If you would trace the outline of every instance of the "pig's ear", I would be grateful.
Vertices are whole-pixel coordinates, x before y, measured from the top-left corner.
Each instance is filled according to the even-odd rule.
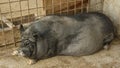
[[[20,24],[19,30],[20,28],[20,33],[23,33],[25,29],[24,28],[22,24]]]

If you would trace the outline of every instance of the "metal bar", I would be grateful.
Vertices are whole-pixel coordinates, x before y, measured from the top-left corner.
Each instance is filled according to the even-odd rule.
[[[12,21],[13,22],[12,17],[13,19],[13,16],[11,12],[12,10],[10,0],[9,1],[9,5],[10,11],[11,23]],[[16,42],[15,37],[14,27],[13,29],[12,27],[12,32],[14,44],[16,47],[16,43],[14,42]],[[13,28],[13,25],[12,26]],[[13,23],[12,23],[12,24],[13,24]]]
[[[81,13],[83,13],[84,2],[85,1],[81,0]]]
[[[2,13],[3,14],[15,13],[16,12],[27,11],[29,10],[27,9],[22,10],[14,11]],[[30,11],[31,10],[33,10],[37,8],[33,8],[29,9]],[[40,8],[44,8],[42,7],[37,7]]]
[[[29,0],[27,0],[28,10],[28,15],[29,15],[30,15],[30,11],[29,8],[30,10],[29,4]],[[28,16],[28,23],[30,18],[31,17]]]
[[[67,3],[69,2],[73,2],[75,1],[70,1],[68,0],[68,2],[62,2],[62,0],[61,0],[61,4]],[[60,4],[54,4],[56,3],[52,4],[55,6]],[[52,5],[47,5],[49,7]],[[82,1],[80,0],[75,0],[78,1]],[[77,2],[76,1],[76,3],[77,3]]]
[[[62,1],[60,0],[60,15],[62,12]]]
[[[23,16],[22,18],[23,14],[22,16],[22,10],[21,1],[19,1],[20,8],[20,12],[21,20],[21,25],[23,21]]]
[[[75,2],[78,0],[74,0],[74,14],[76,14],[76,7],[77,3]]]
[[[8,46],[9,45],[13,45],[14,43],[15,42],[12,43],[6,43],[5,45],[1,45],[0,47]],[[16,43],[22,42],[20,40],[18,41],[16,41]]]
[[[52,0],[52,6],[51,4],[52,8],[52,14],[54,14],[54,0]]]
[[[6,2],[0,3],[0,5],[3,4],[15,3],[20,1],[21,0],[17,1],[12,1],[8,2],[10,1]],[[23,1],[27,1],[29,0],[25,0]]]
[[[2,28],[2,32],[3,40],[4,40],[3,44],[6,45],[6,41],[4,29],[3,22],[1,21]],[[1,8],[0,9],[0,14],[2,20]]]
[[[39,16],[38,11],[39,7],[38,9],[38,0],[36,0],[36,10],[37,12],[36,17],[38,17]]]
[[[46,2],[47,1],[43,0],[43,9],[45,12],[45,16],[47,12],[45,11],[47,11],[46,6],[47,8]]]
[[[89,12],[90,4],[90,0],[88,0],[87,7],[87,12]]]
[[[69,0],[67,0],[67,14],[69,14]]]
[[[21,1],[21,2],[24,1],[29,1],[27,0],[16,0],[18,1],[13,1],[0,3],[0,5],[3,4],[14,3]],[[71,2],[75,2],[73,1],[68,1]],[[64,3],[68,3],[66,2],[61,2]],[[76,1],[80,1],[82,0],[78,0]]]

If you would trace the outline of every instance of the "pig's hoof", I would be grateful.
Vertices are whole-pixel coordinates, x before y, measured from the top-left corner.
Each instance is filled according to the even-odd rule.
[[[31,65],[36,63],[36,60],[29,60],[28,64]]]
[[[110,46],[111,45],[105,45],[104,48],[105,50],[109,50]]]
[[[16,50],[14,51],[13,51],[12,55],[18,55],[18,51]]]

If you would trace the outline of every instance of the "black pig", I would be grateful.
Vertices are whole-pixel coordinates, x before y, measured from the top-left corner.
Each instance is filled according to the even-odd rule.
[[[58,55],[74,56],[78,56],[89,55],[94,53],[98,51],[104,47],[105,45],[110,43],[113,39],[115,35],[114,27],[111,21],[108,17],[101,13],[95,12],[88,12],[90,13],[85,13],[73,15],[66,15],[68,16],[62,15],[54,15],[46,16],[34,22],[26,29],[25,30],[21,24],[20,32],[21,31],[22,40],[20,48],[14,53],[27,57],[33,60],[30,64],[35,62],[40,59],[46,58]]]

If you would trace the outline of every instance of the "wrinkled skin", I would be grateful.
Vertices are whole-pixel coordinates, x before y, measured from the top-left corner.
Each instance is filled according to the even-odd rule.
[[[40,59],[46,58],[58,55],[78,56],[89,55],[95,53],[104,47],[104,45],[109,44],[113,39],[115,35],[114,27],[112,23],[108,17],[101,13],[93,12],[94,13],[89,13],[77,14],[73,16],[69,15],[69,16],[60,15],[62,16],[55,15],[47,16],[40,19],[34,22],[26,29],[24,29],[22,25],[20,29],[21,33],[22,40],[20,48],[17,50],[20,55],[27,57],[34,61],[34,62]],[[32,64],[32,62],[29,63]]]

